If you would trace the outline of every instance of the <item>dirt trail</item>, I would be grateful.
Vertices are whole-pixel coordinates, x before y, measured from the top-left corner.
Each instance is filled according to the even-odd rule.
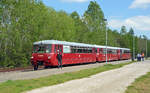
[[[46,87],[41,88],[37,89],[27,92],[28,93],[124,93],[124,90],[125,92],[127,86],[128,86],[137,78],[145,74],[150,71],[150,61],[147,61],[143,62],[139,62],[130,64],[125,66],[121,68],[108,71],[97,74],[86,78],[75,80],[70,81],[65,83],[52,86]]]

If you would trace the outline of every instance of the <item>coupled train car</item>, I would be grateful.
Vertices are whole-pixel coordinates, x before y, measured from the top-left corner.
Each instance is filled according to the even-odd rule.
[[[34,67],[34,70],[37,70],[39,65],[44,65],[45,67],[46,68],[50,66],[58,66],[57,52],[61,53],[62,57],[62,65],[75,64],[83,63],[100,62],[106,61],[106,46],[93,45],[89,44],[80,43],[70,42],[54,40],[42,40],[44,41],[39,41],[34,43],[33,45],[33,49],[32,53],[31,62]],[[109,61],[122,60],[126,60],[131,58],[130,49],[126,48],[112,47],[107,46],[107,60]]]

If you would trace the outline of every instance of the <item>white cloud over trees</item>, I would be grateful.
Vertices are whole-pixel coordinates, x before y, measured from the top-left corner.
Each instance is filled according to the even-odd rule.
[[[134,0],[133,3],[128,7],[131,8],[141,8],[145,9],[149,7],[150,5],[150,0]]]
[[[131,17],[126,19],[121,20],[117,19],[112,19],[109,21],[108,22],[108,23],[111,28],[115,28],[118,29],[122,27],[120,26],[124,26],[123,25],[127,27],[128,28],[132,27],[137,30],[140,31],[150,31],[150,16],[133,16],[135,17]]]

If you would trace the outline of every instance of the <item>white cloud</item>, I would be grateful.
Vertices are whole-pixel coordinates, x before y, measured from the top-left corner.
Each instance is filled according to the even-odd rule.
[[[129,8],[144,8],[142,9],[148,8],[150,4],[150,0],[134,0],[132,4],[131,4]]]
[[[120,29],[122,25],[123,26],[124,25],[125,26],[129,29],[131,27],[135,29],[133,30],[142,31],[146,31],[150,33],[150,16],[136,16],[122,20],[117,19],[113,19],[109,21],[108,22],[109,27],[113,28],[114,29]]]
[[[80,3],[90,1],[88,0],[60,0],[63,2],[79,2]]]

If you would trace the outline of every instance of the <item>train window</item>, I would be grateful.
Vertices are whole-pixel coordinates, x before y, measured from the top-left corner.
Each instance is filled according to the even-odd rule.
[[[88,47],[87,49],[87,53],[90,53],[90,51]]]
[[[117,50],[115,50],[115,54],[117,54]]]
[[[82,47],[82,53],[84,53],[84,47]]]
[[[115,54],[117,54],[117,50],[115,50]]]
[[[77,53],[80,53],[79,47],[77,47]]]
[[[63,52],[66,53],[71,53],[71,49],[70,46],[68,46],[64,45],[63,48]]]
[[[56,54],[57,48],[56,44],[55,46],[55,50],[54,50]]]
[[[55,45],[54,53],[55,51],[55,54],[58,49],[61,53],[62,51],[62,46],[60,45]]]
[[[59,49],[59,45],[57,45],[57,51]]]
[[[90,53],[90,51],[88,47],[87,49],[87,53]]]
[[[99,53],[103,53],[103,51],[101,47],[99,50]]]
[[[84,49],[83,47],[83,53],[87,52],[86,51],[85,47]]]
[[[106,54],[106,49],[104,47],[103,52],[103,54]]]
[[[92,49],[90,49],[90,53],[92,53]]]
[[[76,53],[76,49],[72,49],[72,53]]]
[[[51,45],[34,45],[33,48],[33,53],[50,53],[51,51]]]
[[[107,49],[107,54],[113,53],[112,52],[112,50],[111,49]],[[103,54],[106,54],[106,48],[103,49]]]
[[[76,53],[76,49],[74,47],[73,52],[74,53]]]
[[[88,53],[87,48],[84,48],[83,51],[83,53]]]
[[[92,48],[88,48],[88,53],[92,53]]]
[[[73,48],[73,46],[71,46],[71,53],[74,53]]]
[[[112,52],[112,54],[117,54],[117,50],[113,49]]]
[[[124,52],[124,50],[122,50],[122,55]]]
[[[128,50],[124,50],[124,53],[130,53],[130,51]]]
[[[95,53],[97,53],[97,48],[93,49],[95,50]]]
[[[107,51],[109,55],[110,54],[112,53],[112,49],[108,49]]]
[[[113,54],[115,54],[115,50],[112,49],[111,52]]]
[[[92,53],[92,51],[93,53],[92,48],[85,47],[81,47],[71,46],[70,49],[71,47],[70,51],[71,49],[71,53]],[[93,50],[97,53],[97,49]]]
[[[51,45],[47,45],[45,46],[46,48],[46,53],[50,53],[51,51]]]
[[[76,47],[75,46],[71,46],[71,53],[76,53]]]
[[[82,53],[82,49],[83,48],[79,47],[76,49],[78,50],[77,53]]]
[[[59,46],[59,50],[62,54],[62,46]]]
[[[73,53],[77,53],[78,49],[77,51],[77,47],[74,47],[73,51],[75,52]]]

